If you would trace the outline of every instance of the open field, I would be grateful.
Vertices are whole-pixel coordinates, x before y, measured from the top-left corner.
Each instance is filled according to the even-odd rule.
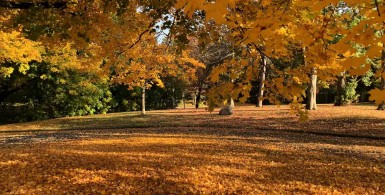
[[[374,105],[361,105],[338,108],[328,105],[320,105],[319,110],[310,112],[310,121],[300,124],[287,106],[256,108],[252,106],[238,106],[233,116],[222,116],[199,109],[181,109],[161,111],[151,111],[145,116],[141,116],[137,113],[124,113],[55,119],[51,120],[0,126],[0,194],[8,193],[49,194],[82,192],[86,194],[95,193],[183,193],[240,193],[244,194],[275,193],[300,193],[335,194],[358,193],[380,194],[385,192],[385,112],[376,111]]]

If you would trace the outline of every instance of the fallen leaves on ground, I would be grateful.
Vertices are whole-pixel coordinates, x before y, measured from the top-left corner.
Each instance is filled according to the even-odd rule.
[[[102,194],[112,194],[145,193],[149,194],[220,193],[255,194],[265,193],[342,194],[352,193],[361,194],[376,194],[385,192],[385,141],[380,139],[371,139],[356,137],[344,137],[306,133],[299,133],[289,130],[299,128],[311,131],[335,132],[362,135],[375,132],[375,136],[384,134],[383,122],[384,116],[369,114],[373,111],[366,111],[367,106],[355,107],[346,107],[338,116],[334,107],[326,106],[315,112],[311,112],[311,121],[304,123],[296,123],[294,117],[287,116],[288,110],[275,110],[269,107],[262,111],[257,111],[250,107],[239,107],[236,114],[228,117],[206,114],[201,118],[202,111],[188,113],[182,110],[161,111],[153,112],[147,117],[137,117],[142,120],[163,122],[161,127],[158,123],[152,127],[92,129],[93,126],[83,130],[35,132],[9,132],[0,134],[0,175],[0,194],[63,194],[67,193]],[[96,122],[117,120],[112,115],[60,119],[53,120],[87,120]],[[344,128],[366,118],[372,122],[379,122],[365,126],[352,125],[352,129]],[[136,116],[122,116],[122,120],[129,117],[128,123],[134,121]],[[324,129],[335,123],[334,130]],[[292,121],[281,128],[285,121]],[[150,117],[155,115],[160,117],[154,119]],[[262,129],[257,125],[266,125]],[[119,128],[122,123],[115,123]],[[278,131],[283,128],[289,131]],[[77,121],[77,125],[85,123]],[[98,127],[104,126],[101,122]]]

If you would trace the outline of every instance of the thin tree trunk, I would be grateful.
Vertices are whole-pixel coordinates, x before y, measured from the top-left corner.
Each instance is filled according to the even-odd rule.
[[[261,71],[259,77],[258,94],[258,102],[257,107],[262,107],[263,105],[264,86],[265,78],[266,80],[266,72],[267,60],[266,56],[263,56],[262,58]]]
[[[196,93],[194,91],[193,101],[193,105],[196,105],[196,101],[197,97]]]
[[[383,77],[381,77],[381,79],[380,88],[378,89],[385,90],[385,78]],[[377,110],[385,110],[385,102],[384,101],[378,105]]]
[[[306,109],[309,110],[315,110],[317,109],[316,100],[317,82],[317,73],[316,68],[313,68],[310,75],[310,82],[307,91],[307,100]]]
[[[234,108],[235,106],[234,100],[231,96],[230,101],[230,107]]]
[[[342,106],[346,105],[347,102],[344,99],[344,92],[346,87],[346,83],[345,72],[344,70],[343,73],[342,71],[338,77],[337,84],[337,93],[335,98],[335,102],[334,106]]]
[[[361,89],[359,100],[359,102],[365,102],[365,96],[366,86],[364,85]]]
[[[382,63],[383,73],[385,72],[385,50],[382,50],[381,61]],[[384,78],[382,73],[381,76],[381,80],[379,89],[381,90],[385,90],[385,78]],[[383,100],[383,102],[379,104],[377,110],[385,110],[385,103]]]
[[[185,93],[183,91],[182,96],[182,98],[184,109],[186,108]]]
[[[198,93],[196,99],[196,101],[195,106],[197,110],[199,107],[199,105],[201,97],[202,88],[200,87],[199,86]]]
[[[232,108],[236,107],[235,106],[234,100],[231,94],[230,96],[230,100],[229,98],[230,102],[230,107]],[[231,83],[234,83],[234,79],[231,79]]]
[[[146,99],[145,101],[146,91],[145,87],[142,87],[142,115],[145,115],[146,114],[145,103]]]

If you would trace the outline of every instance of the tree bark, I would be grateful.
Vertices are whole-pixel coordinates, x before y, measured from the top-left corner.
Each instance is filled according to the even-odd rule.
[[[145,87],[142,87],[142,110],[141,114],[144,115],[146,114],[145,103],[146,99],[145,101],[146,91]]]
[[[337,93],[335,98],[335,102],[334,106],[344,106],[348,102],[344,101],[344,93],[346,86],[345,70],[343,73],[342,71],[338,77],[337,84]]]
[[[195,106],[197,110],[199,107],[199,105],[201,97],[202,87],[199,87],[196,99]]]
[[[359,102],[365,102],[365,96],[366,86],[363,86],[361,89],[359,98]]]
[[[381,77],[381,79],[380,88],[378,89],[385,90],[385,78],[383,77]],[[379,104],[377,108],[377,110],[385,110],[385,102],[383,102]]]
[[[231,96],[230,101],[230,107],[234,108],[235,106],[234,100]]]
[[[385,50],[382,50],[381,60],[383,73],[384,73],[385,71]],[[381,76],[381,80],[379,89],[381,90],[385,90],[385,77],[384,79],[383,74]],[[379,104],[377,108],[377,110],[385,110],[385,102],[383,102]]]
[[[307,93],[307,100],[306,109],[309,110],[316,110],[317,108],[316,100],[317,82],[317,73],[316,68],[313,68],[311,71],[310,78],[310,82],[308,86]]]
[[[193,105],[196,105],[196,100],[197,96],[195,92],[194,91],[193,100]]]
[[[257,107],[262,107],[263,105],[264,86],[264,84],[266,77],[266,76],[267,57],[263,55],[262,59],[261,67],[261,71],[259,76],[258,93],[258,102]]]

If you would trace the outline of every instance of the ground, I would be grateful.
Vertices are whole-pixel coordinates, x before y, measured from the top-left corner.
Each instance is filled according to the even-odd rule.
[[[258,108],[249,105],[236,107],[234,116],[223,116],[200,109],[191,108],[161,111],[150,111],[145,117],[137,113],[121,113],[80,117],[63,118],[36,122],[0,126],[0,194],[54,194],[82,192],[86,194],[102,193],[140,193],[148,194],[215,193],[259,194],[264,193],[345,194],[349,193],[364,194],[385,194],[385,113],[377,110],[375,105],[359,105],[343,107],[334,107],[330,105],[320,105],[318,110],[310,112],[309,122],[300,123],[287,106],[269,106]]]

